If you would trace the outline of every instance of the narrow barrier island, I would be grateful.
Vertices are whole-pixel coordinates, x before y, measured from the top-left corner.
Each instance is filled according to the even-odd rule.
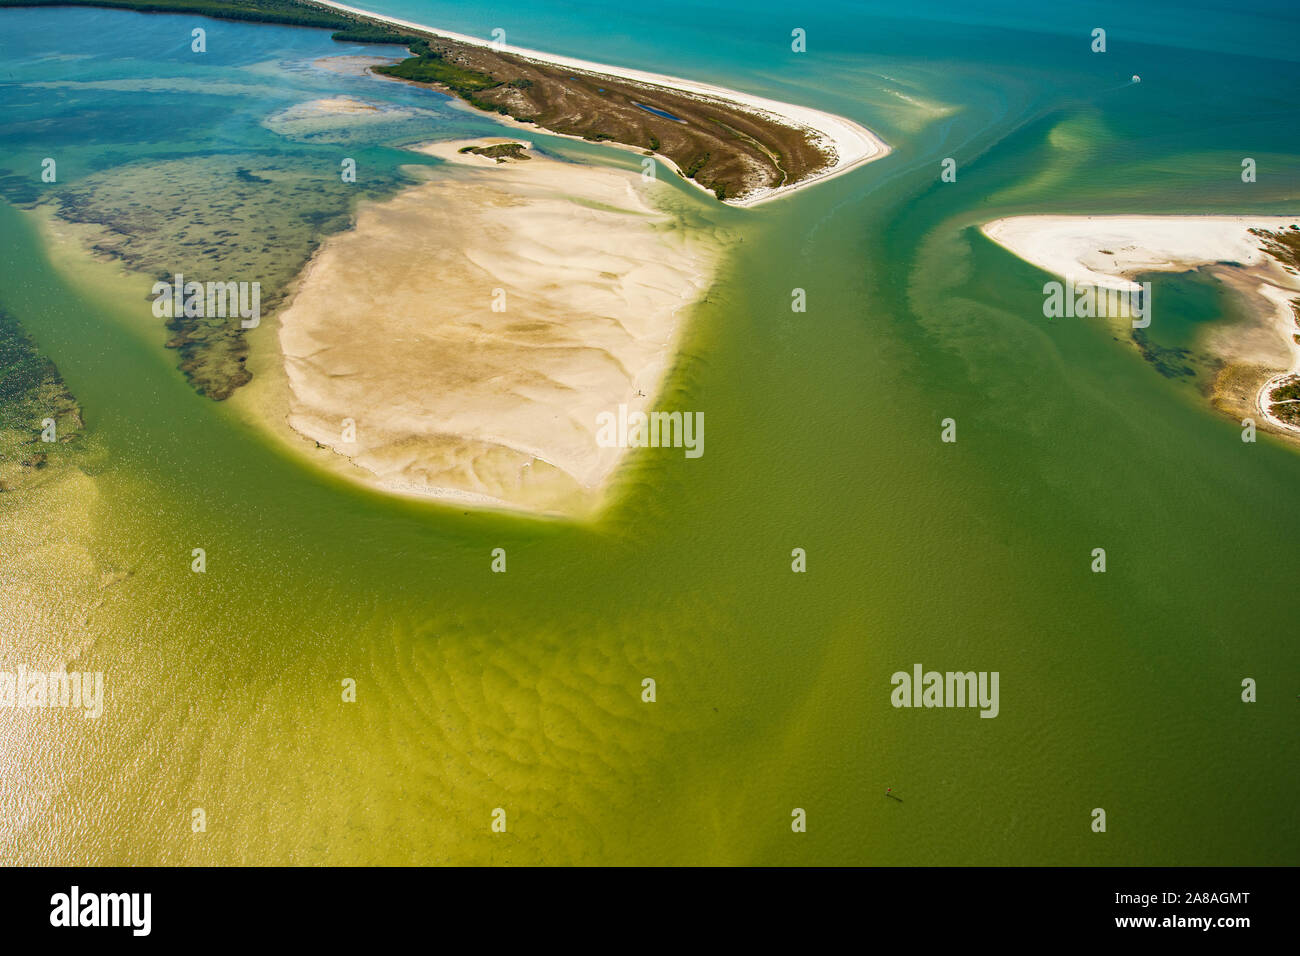
[[[503,47],[336,4],[291,0],[241,0],[225,4],[210,0],[0,0],[0,7],[82,5],[129,9],[147,13],[186,13],[221,19],[331,29],[335,41],[405,46],[411,55],[397,63],[373,68],[376,74],[434,87],[484,111],[567,136],[619,145],[661,157],[687,178],[726,203],[749,205],[886,155],[889,148],[870,131],[841,117],[683,80]]]

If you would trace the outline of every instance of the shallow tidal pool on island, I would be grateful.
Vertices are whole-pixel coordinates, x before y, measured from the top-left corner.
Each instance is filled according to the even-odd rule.
[[[252,382],[218,403],[188,380],[139,276],[219,266],[285,291],[323,238],[347,228],[358,202],[391,197],[440,167],[404,145],[503,133],[503,127],[426,89],[313,68],[319,57],[402,52],[332,41],[326,31],[206,20],[208,54],[196,63],[187,43],[195,18],[87,8],[0,9],[0,306],[57,367],[85,422],[75,440],[52,446],[42,475],[0,495],[0,667],[104,672],[104,715],[0,710],[0,862],[7,864],[1293,864],[1299,682],[1294,596],[1300,452],[1271,437],[1244,445],[1239,425],[1209,407],[1194,376],[1169,376],[1100,324],[1042,318],[1043,274],[981,236],[981,223],[1028,213],[1274,213],[1296,200],[1300,137],[1290,99],[1300,73],[1291,43],[1247,52],[1232,13],[1158,34],[1133,21],[1105,57],[1091,56],[1060,7],[1039,24],[924,2],[905,20],[830,6],[808,15],[809,55],[789,58],[785,14],[764,1],[720,43],[707,23],[602,8],[600,25],[540,0],[520,9],[512,43],[718,83],[836,112],[872,128],[895,148],[890,157],[772,204],[734,210],[679,182],[661,186],[678,217],[724,245],[716,280],[689,313],[659,406],[705,414],[707,453],[644,449],[623,461],[605,508],[584,521],[544,519],[388,496],[313,464],[256,414],[257,383],[279,363],[273,313],[246,342]],[[1000,673],[999,714],[891,707],[891,673],[927,669]],[[1185,308],[1163,344],[1181,348],[1213,310],[1241,306],[1195,274],[1158,280]],[[385,104],[384,120],[319,129],[284,111],[332,95]],[[465,7],[426,0],[372,0],[371,9],[481,35],[490,30]],[[630,152],[529,133],[552,156],[639,170]],[[200,349],[190,378],[229,374],[232,344]],[[90,256],[85,236],[107,224],[140,239]],[[1245,154],[1269,172],[1247,188],[1238,176]],[[358,183],[338,181],[339,156],[357,159]],[[1111,821],[1103,841],[1088,826],[1095,806]],[[58,183],[39,181],[46,156],[58,157]],[[959,157],[955,184],[937,178],[948,156]],[[1089,572],[1095,547],[1107,549],[1107,573]],[[1240,701],[1246,677],[1259,681],[1258,703]],[[939,441],[943,419],[957,420],[957,443]],[[791,833],[792,809],[807,811],[807,833]],[[508,573],[492,573],[493,549],[508,554]],[[656,703],[641,702],[643,678],[656,680]],[[794,288],[806,290],[807,312],[790,311]],[[807,552],[807,572],[791,573],[794,548]]]

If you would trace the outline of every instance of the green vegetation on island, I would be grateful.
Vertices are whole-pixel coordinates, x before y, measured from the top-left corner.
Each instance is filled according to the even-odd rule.
[[[1263,400],[1270,414],[1283,423],[1295,427],[1300,427],[1300,376],[1290,376],[1268,390]],[[1262,240],[1263,248],[1292,272],[1300,271],[1300,226],[1293,224],[1290,228],[1271,231],[1252,228],[1251,233]],[[1300,297],[1291,302],[1293,315],[1296,325],[1300,328]],[[1293,340],[1300,345],[1300,335],[1293,334]]]
[[[1265,399],[1270,414],[1280,421],[1293,427],[1300,427],[1300,376],[1289,376],[1270,389]]]
[[[396,64],[375,67],[373,71],[390,77],[428,84],[441,84],[477,107],[489,111],[499,110],[497,106],[476,101],[473,94],[499,86],[502,82],[487,74],[462,67],[448,61],[441,52],[431,48],[427,40],[410,37],[409,50],[415,55]]]
[[[1274,232],[1263,229],[1250,229],[1251,234],[1263,240],[1264,249],[1285,265],[1295,269],[1300,269],[1300,226],[1293,225],[1288,229],[1280,229]]]
[[[499,164],[511,160],[528,160],[532,157],[527,154],[525,145],[518,143],[503,143],[486,146],[468,146],[460,148],[457,152],[464,153],[469,153],[495,159]]]
[[[1251,234],[1262,240],[1263,248],[1292,272],[1300,272],[1300,225],[1292,224],[1289,229],[1282,229],[1272,232],[1262,229],[1250,229]],[[1292,299],[1292,308],[1297,326],[1300,327],[1300,298]]]

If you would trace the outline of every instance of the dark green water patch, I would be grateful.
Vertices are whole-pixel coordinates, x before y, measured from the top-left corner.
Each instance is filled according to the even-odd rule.
[[[347,228],[356,200],[380,195],[395,184],[388,177],[370,177],[365,184],[345,184],[330,159],[303,153],[240,153],[131,164],[85,178],[61,190],[51,201],[61,219],[95,226],[88,238],[94,253],[118,259],[130,269],[151,277],[140,293],[142,314],[152,315],[151,292],[153,279],[171,282],[178,273],[190,281],[259,283],[262,317],[284,304],[285,294],[324,236]],[[179,366],[199,393],[220,401],[252,379],[245,366],[247,350],[239,315],[160,318],[172,333],[166,345],[179,351]]]
[[[1186,348],[1165,347],[1156,343],[1141,329],[1133,329],[1132,339],[1145,360],[1153,366],[1160,374],[1172,379],[1195,377],[1197,371],[1188,363],[1192,358],[1192,352]]]
[[[1140,281],[1151,281],[1151,325],[1144,329],[1131,329],[1131,339],[1145,360],[1159,373],[1167,378],[1207,388],[1222,367],[1222,361],[1204,347],[1205,335],[1212,329],[1244,320],[1243,306],[1235,294],[1216,277],[1203,270],[1177,274],[1159,273],[1141,276]]]
[[[80,408],[75,398],[67,388],[55,364],[45,356],[12,316],[0,309],[0,492],[12,491],[58,463],[60,448],[76,441],[84,427]]]
[[[15,205],[26,206],[35,203],[40,197],[40,189],[36,180],[30,176],[26,176],[16,173],[5,173],[0,175],[0,195]]]

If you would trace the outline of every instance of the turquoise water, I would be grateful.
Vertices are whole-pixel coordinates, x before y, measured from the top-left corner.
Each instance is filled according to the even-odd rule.
[[[878,130],[897,150],[877,164],[753,211],[723,210],[684,189],[703,225],[722,222],[737,238],[710,299],[698,307],[663,404],[707,413],[710,451],[697,462],[640,455],[620,474],[616,504],[590,525],[546,523],[388,499],[308,470],[230,407],[194,395],[133,287],[92,272],[84,288],[55,267],[28,220],[2,208],[0,301],[55,360],[83,406],[98,458],[71,461],[76,480],[0,502],[5,641],[0,664],[74,659],[107,671],[112,707],[95,727],[4,715],[1,860],[94,862],[1287,863],[1296,860],[1294,570],[1300,455],[1270,438],[1248,447],[1188,384],[1165,377],[1099,327],[1041,319],[1041,274],[979,236],[977,224],[1020,212],[1286,212],[1300,207],[1294,12],[1253,3],[1171,17],[1163,5],[1057,5],[1028,17],[1015,6],[918,5],[890,18],[882,5],[822,7],[796,22],[774,5],[611,10],[595,4],[531,4],[500,19],[493,7],[387,2],[374,9],[484,36],[503,25],[512,43],[709,80],[843,113]],[[198,62],[186,50],[192,18],[87,10],[0,11],[4,195],[28,201],[41,157],[58,155],[61,185],[175,157],[334,170],[344,144],[381,194],[404,184],[402,143],[501,130],[425,91],[306,70],[318,55],[369,52],[314,31],[208,22],[209,54]],[[429,111],[407,125],[337,143],[285,140],[261,124],[276,109],[339,91]],[[893,710],[888,675],[914,665],[1001,672],[1001,715]],[[1183,342],[1226,301],[1200,278],[1161,280],[1185,305],[1168,342]],[[554,150],[627,165],[626,155],[536,137]],[[314,211],[346,214],[352,194],[319,189]],[[189,549],[201,540],[212,557],[203,580],[189,572]],[[1110,28],[1110,53],[1089,53],[1088,30]],[[359,703],[338,702],[341,676],[359,680]],[[489,574],[489,551],[508,549],[510,574]],[[792,27],[808,29],[809,54],[788,53]],[[188,830],[195,805],[214,822],[201,839]],[[1258,159],[1260,182],[1240,183],[1241,157]],[[1239,702],[1242,677],[1260,681],[1259,703]],[[958,444],[938,442],[941,419],[958,419]],[[510,811],[507,835],[487,829],[495,806]],[[808,550],[809,573],[790,573],[791,548]],[[808,290],[809,312],[790,313],[791,288]],[[660,683],[656,705],[638,699],[645,675]],[[1097,545],[1110,556],[1105,576],[1087,571]],[[793,807],[809,811],[808,833],[790,832]],[[1096,806],[1110,814],[1105,836],[1088,830]],[[958,160],[957,183],[938,181],[943,158]],[[1241,56],[1255,38],[1268,58]]]

